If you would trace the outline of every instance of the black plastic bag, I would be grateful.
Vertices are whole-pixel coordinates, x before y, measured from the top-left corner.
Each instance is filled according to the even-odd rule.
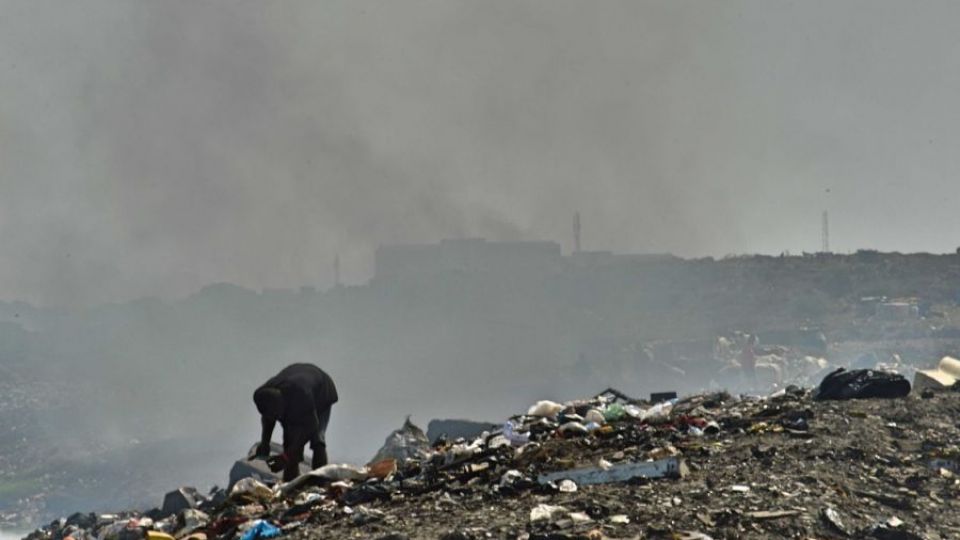
[[[864,369],[847,371],[841,367],[826,376],[819,386],[814,396],[814,400],[841,400],[875,398],[899,398],[907,396],[912,388],[909,382],[900,374]]]

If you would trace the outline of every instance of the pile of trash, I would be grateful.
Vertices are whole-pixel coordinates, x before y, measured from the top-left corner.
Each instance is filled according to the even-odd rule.
[[[903,395],[901,382],[883,374],[839,373],[815,391],[792,386],[767,396],[735,396],[721,391],[679,398],[668,393],[641,401],[610,389],[592,398],[564,403],[541,401],[496,427],[468,437],[430,439],[408,418],[367,465],[329,464],[283,485],[263,476],[238,479],[228,488],[204,494],[186,488],[168,494],[162,507],[148,512],[111,515],[78,514],[54,522],[27,536],[28,540],[256,540],[262,538],[355,537],[388,539],[417,538],[661,538],[668,539],[805,538],[948,539],[960,535],[960,392]],[[843,392],[838,381],[851,382]]]

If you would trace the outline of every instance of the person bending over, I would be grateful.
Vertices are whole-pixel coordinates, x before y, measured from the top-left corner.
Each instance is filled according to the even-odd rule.
[[[283,471],[283,481],[288,482],[299,476],[299,464],[303,459],[304,447],[308,441],[313,452],[312,467],[316,469],[327,464],[325,433],[329,420],[332,405],[338,401],[338,395],[333,379],[316,365],[302,363],[290,365],[255,390],[253,398],[261,417],[261,438],[253,458],[266,460],[273,472]],[[270,457],[270,441],[277,421],[281,424],[283,431],[283,453],[277,456]]]

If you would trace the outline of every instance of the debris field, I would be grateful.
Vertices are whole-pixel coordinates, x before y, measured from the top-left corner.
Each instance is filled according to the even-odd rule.
[[[960,539],[960,392],[951,389],[892,399],[817,400],[812,389],[790,387],[767,396],[733,396],[722,391],[650,403],[609,390],[593,398],[566,403],[540,402],[496,428],[468,438],[430,440],[409,420],[389,437],[377,456],[366,466],[331,464],[280,486],[267,475],[251,475],[207,496],[186,488],[167,495],[162,508],[110,515],[78,514],[51,523],[28,536],[28,540],[256,540],[260,538],[440,538],[453,539],[488,538],[815,539],[864,538],[912,540]]]

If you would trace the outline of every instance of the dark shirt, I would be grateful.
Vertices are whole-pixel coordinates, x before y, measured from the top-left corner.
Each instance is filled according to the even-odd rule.
[[[328,408],[338,401],[337,390],[330,376],[318,367],[311,364],[300,363],[288,366],[261,386],[280,390],[283,399],[284,409],[279,421],[285,430],[294,427],[302,428],[313,434],[319,427],[317,421],[317,411]]]

